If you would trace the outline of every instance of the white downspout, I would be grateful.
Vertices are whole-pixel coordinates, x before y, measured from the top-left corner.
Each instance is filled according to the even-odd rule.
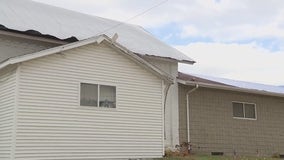
[[[162,152],[164,157],[165,153],[165,145],[166,135],[167,137],[166,132],[166,122],[165,124],[166,116],[166,102],[168,94],[170,87],[173,83],[166,83],[163,79],[162,81],[162,88],[163,88],[162,92],[162,96],[163,100],[162,98],[163,107],[162,112],[163,118],[163,122],[162,127],[163,125],[162,133],[163,137],[162,135],[162,140],[163,144],[162,145],[163,150]]]
[[[172,84],[170,83],[168,83],[165,88],[164,91],[165,95],[164,96],[164,107],[163,105],[164,109],[164,139],[165,139],[167,135],[166,134],[166,122],[165,124],[166,116],[166,103],[169,90]]]
[[[190,132],[189,125],[190,127],[189,122],[189,94],[193,92],[200,87],[199,86],[197,83],[195,86],[196,87],[190,90],[186,93],[187,108],[187,139],[189,144],[190,142],[190,135],[189,130]]]

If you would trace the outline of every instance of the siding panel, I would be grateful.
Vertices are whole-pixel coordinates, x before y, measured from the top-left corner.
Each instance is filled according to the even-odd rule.
[[[13,67],[8,67],[0,72],[0,159],[3,160],[7,159],[11,159],[12,147],[12,141],[14,116],[15,100],[15,91],[16,81],[15,70],[17,70]]]
[[[21,65],[21,72],[19,94],[19,106],[17,136],[16,154],[16,158],[28,160],[39,159],[71,159],[134,158],[160,157],[163,155],[162,122],[162,91],[161,80],[123,55],[103,44],[100,46],[90,45],[82,47],[59,54],[54,55],[27,62]],[[79,106],[79,87],[80,82],[94,83],[115,85],[117,88],[117,108],[113,109]]]

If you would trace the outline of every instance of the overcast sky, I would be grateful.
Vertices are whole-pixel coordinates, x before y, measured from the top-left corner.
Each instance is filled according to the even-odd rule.
[[[192,66],[184,65],[179,66],[181,70],[191,73],[248,81],[276,85],[284,85],[284,0],[167,0],[169,1],[161,0],[34,0],[41,2],[84,13],[103,17],[140,25],[150,32],[159,39],[178,49],[198,62]],[[165,2],[160,5],[139,16],[128,21],[127,20],[132,17],[139,14],[161,2]]]

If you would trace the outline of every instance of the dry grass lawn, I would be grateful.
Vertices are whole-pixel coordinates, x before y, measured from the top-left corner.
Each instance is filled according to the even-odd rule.
[[[191,156],[183,157],[172,157],[160,159],[155,159],[158,160],[282,160],[278,158],[277,158],[261,157],[263,158],[257,157],[239,157],[223,156],[213,156],[197,155],[199,156],[195,155],[189,155]]]

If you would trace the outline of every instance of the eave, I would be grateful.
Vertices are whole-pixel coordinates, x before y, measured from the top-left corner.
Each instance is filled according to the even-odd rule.
[[[228,85],[211,84],[207,83],[198,82],[188,81],[177,79],[178,83],[185,85],[191,86],[195,86],[197,83],[199,87],[201,87],[213,89],[217,89],[231,91],[241,92],[255,94],[263,95],[268,96],[280,97],[284,97],[284,94],[271,92],[260,90],[253,89],[249,89],[237,87],[232,86]]]

